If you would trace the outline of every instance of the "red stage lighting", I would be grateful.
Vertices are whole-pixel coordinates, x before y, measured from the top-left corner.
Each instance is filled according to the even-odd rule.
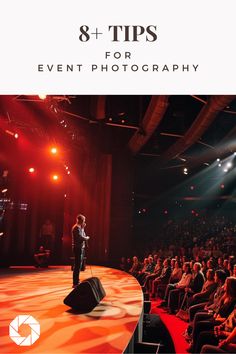
[[[14,133],[14,132],[9,130],[5,130],[6,133],[12,136],[14,136],[15,139],[18,139],[19,138],[19,134],[18,133]]]
[[[55,182],[56,181],[59,179],[59,176],[57,175],[53,175],[52,178]]]
[[[36,170],[32,167],[30,167],[29,170],[30,173],[34,173],[35,171]]]
[[[56,155],[58,151],[56,147],[52,147],[50,151],[51,151],[51,153],[55,155],[55,153]]]
[[[42,100],[44,100],[48,97],[46,95],[42,94],[37,96]]]

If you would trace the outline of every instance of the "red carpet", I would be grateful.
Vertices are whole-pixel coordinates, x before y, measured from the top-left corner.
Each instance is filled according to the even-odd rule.
[[[188,324],[180,319],[174,315],[171,315],[165,312],[162,308],[158,308],[156,307],[160,302],[160,300],[156,301],[152,301],[152,304],[151,313],[159,315],[161,319],[168,329],[174,343],[175,349],[177,354],[183,353],[187,353],[186,349],[188,348],[188,344],[185,340],[182,334],[186,329]]]

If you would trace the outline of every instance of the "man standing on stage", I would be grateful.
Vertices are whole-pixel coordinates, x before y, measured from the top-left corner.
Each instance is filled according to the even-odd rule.
[[[73,287],[76,287],[79,283],[79,279],[80,273],[82,266],[85,248],[85,243],[89,238],[85,233],[84,229],[86,225],[85,223],[86,219],[84,215],[79,214],[77,217],[77,222],[72,228],[72,249],[74,254],[74,258],[73,279]]]

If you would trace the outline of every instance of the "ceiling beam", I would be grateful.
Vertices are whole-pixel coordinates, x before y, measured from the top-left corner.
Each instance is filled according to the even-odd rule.
[[[105,119],[106,115],[106,96],[91,96],[90,105],[90,113],[93,119],[101,120]]]
[[[152,96],[152,97],[146,112],[141,125],[138,131],[134,133],[128,144],[128,146],[132,154],[137,154],[148,141],[153,134],[163,118],[167,108],[168,104],[168,96],[164,95],[159,96]]]
[[[210,96],[207,103],[203,107],[198,115],[195,119],[193,123],[182,138],[180,138],[162,155],[161,160],[162,163],[168,162],[168,161],[177,157],[184,152],[202,137],[202,136],[214,120],[220,111],[222,111],[225,107],[231,103],[231,102],[236,96],[228,95],[220,95],[216,96]]]

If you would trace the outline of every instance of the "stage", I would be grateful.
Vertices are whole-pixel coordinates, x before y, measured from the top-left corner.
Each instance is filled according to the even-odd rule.
[[[54,266],[47,269],[41,269],[30,267],[14,267],[5,270],[1,269],[0,298],[0,306],[1,310],[0,327],[1,338],[0,343],[0,352],[5,354],[16,353],[51,353],[121,353],[125,350],[131,339],[142,313],[143,303],[143,296],[141,288],[135,278],[124,272],[115,269],[96,266],[87,266],[87,270],[81,273],[81,280],[94,276],[99,278],[106,292],[106,296],[96,308],[90,313],[81,315],[72,313],[68,307],[63,304],[63,299],[72,289],[72,274],[70,266]],[[19,346],[9,338],[9,324],[17,315],[31,315],[40,323],[41,333],[37,341],[31,346]],[[19,332],[23,336],[27,336],[30,332],[29,326],[22,325]]]

